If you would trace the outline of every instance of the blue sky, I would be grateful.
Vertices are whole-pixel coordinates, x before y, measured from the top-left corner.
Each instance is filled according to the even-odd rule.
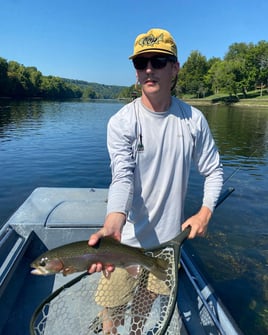
[[[257,43],[261,40],[268,40],[268,27],[267,22],[268,0],[226,0],[222,1],[208,0],[85,0],[0,0],[0,56],[8,60],[14,60],[26,66],[35,66],[45,75],[50,75],[111,85],[124,85],[129,86],[135,83],[135,72],[128,58],[132,53],[134,40],[138,34],[148,31],[152,27],[157,27],[169,30],[177,42],[180,63],[183,64],[193,50],[197,50],[209,59],[213,56],[223,58],[230,45],[236,42]]]

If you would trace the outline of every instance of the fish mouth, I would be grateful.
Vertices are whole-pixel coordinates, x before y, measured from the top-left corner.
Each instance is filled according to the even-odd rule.
[[[36,268],[31,271],[31,274],[38,275],[47,275],[51,273],[46,270],[47,269],[42,268],[38,267],[40,268]]]

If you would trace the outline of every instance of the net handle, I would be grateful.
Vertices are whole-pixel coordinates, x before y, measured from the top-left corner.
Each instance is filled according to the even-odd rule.
[[[180,233],[174,238],[173,239],[158,246],[153,248],[146,249],[145,251],[153,252],[156,251],[156,252],[171,246],[174,247],[176,247],[178,252],[179,252],[180,248],[183,243],[188,237],[190,233],[191,229],[191,226],[189,225]]]

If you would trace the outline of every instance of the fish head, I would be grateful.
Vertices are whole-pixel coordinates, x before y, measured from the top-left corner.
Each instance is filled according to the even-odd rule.
[[[34,268],[31,272],[32,274],[39,275],[48,275],[58,273],[62,271],[64,267],[63,263],[62,262],[59,258],[55,258],[43,257],[42,256],[38,258],[33,262],[31,263],[31,267]]]

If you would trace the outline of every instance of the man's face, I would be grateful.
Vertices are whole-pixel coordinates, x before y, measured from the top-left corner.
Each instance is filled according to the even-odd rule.
[[[168,60],[169,55],[158,53],[145,53],[136,58],[139,58],[134,61],[134,65],[136,68],[136,74],[144,92],[144,93],[151,94],[166,90],[169,94],[172,82],[179,70],[179,66],[178,62],[172,62]],[[137,66],[135,66],[135,62],[136,60]],[[139,67],[144,67],[140,70]]]

